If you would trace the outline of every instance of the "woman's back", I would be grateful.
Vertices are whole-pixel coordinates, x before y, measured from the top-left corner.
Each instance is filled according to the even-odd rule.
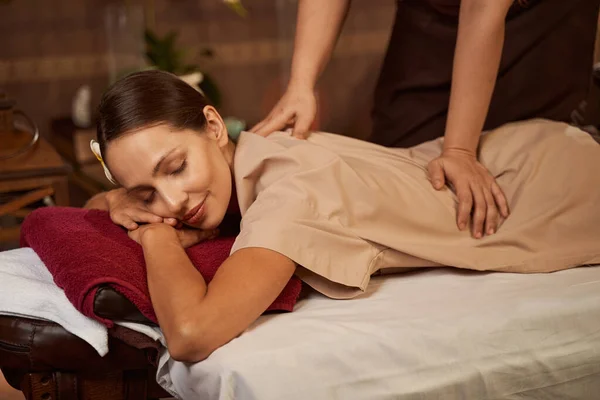
[[[248,133],[242,134],[236,150],[234,165],[236,186],[243,217],[241,233],[232,251],[244,247],[264,247],[280,252],[304,267],[300,274],[307,282],[332,297],[351,297],[366,287],[370,275],[383,268],[446,265],[472,269],[529,272],[550,271],[599,260],[597,242],[600,237],[600,213],[596,210],[600,200],[600,177],[588,171],[600,169],[600,148],[587,134],[561,123],[539,120],[506,125],[482,138],[480,159],[496,178],[507,195],[512,214],[495,234],[476,241],[469,232],[456,229],[456,197],[450,190],[434,191],[427,177],[426,164],[441,151],[441,138],[410,149],[391,149],[340,136],[322,133],[311,135],[308,141],[296,140],[283,133],[264,138]]]

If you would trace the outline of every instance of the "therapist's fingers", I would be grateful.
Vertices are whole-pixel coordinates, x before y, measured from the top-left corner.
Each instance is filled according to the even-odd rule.
[[[499,215],[498,208],[495,201],[494,197],[490,189],[484,188],[483,192],[485,199],[487,207],[487,214],[485,218],[485,234],[490,235],[494,234],[496,232],[499,220]]]
[[[271,116],[272,113],[267,116],[267,117],[256,124],[247,131],[255,133],[259,130],[264,126],[271,117]]]
[[[273,115],[267,118],[263,123],[259,123],[257,126],[252,128],[250,131],[261,136],[267,136],[273,132],[283,130],[291,119],[294,117],[294,112],[290,110],[284,110]]]
[[[307,113],[299,113],[296,117],[296,121],[295,121],[292,133],[293,136],[300,139],[305,139],[309,136],[309,132],[310,126],[313,122],[313,118]]]
[[[264,125],[268,123],[269,121],[273,119],[273,118],[276,113],[274,108],[265,118],[256,124],[251,128],[250,127],[249,132],[251,132],[255,133],[264,127]]]
[[[482,189],[479,185],[475,184],[471,184],[471,190],[473,197],[474,202],[473,215],[473,224],[472,229],[474,237],[480,239],[483,235],[483,230],[486,217],[487,213],[487,203]]]
[[[470,217],[473,204],[473,196],[468,183],[464,182],[455,182],[454,185],[458,201],[457,222],[458,228],[462,231],[467,227],[468,221]]]
[[[507,200],[502,190],[495,180],[494,181],[491,186],[491,191],[495,201],[498,206],[500,213],[503,218],[507,218],[510,213]]]
[[[445,184],[445,175],[441,159],[433,159],[428,165],[428,172],[430,180],[433,186],[437,191],[443,188]]]

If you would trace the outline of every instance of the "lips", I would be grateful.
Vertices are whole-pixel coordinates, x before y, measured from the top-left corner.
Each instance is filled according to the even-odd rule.
[[[196,206],[191,210],[184,216],[183,221],[189,224],[194,224],[200,221],[204,213],[204,208],[205,200],[204,200]]]

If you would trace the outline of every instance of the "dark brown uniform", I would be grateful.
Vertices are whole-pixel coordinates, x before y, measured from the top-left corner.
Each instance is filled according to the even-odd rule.
[[[590,87],[595,37],[600,0],[529,0],[525,7],[514,4],[506,19],[506,37],[497,81],[484,129],[492,129],[508,122],[532,118],[545,118],[561,121],[570,121],[572,112],[585,100]],[[458,24],[459,0],[399,0],[395,24],[374,97],[372,141],[386,146],[407,147],[443,136],[449,103],[451,77]]]

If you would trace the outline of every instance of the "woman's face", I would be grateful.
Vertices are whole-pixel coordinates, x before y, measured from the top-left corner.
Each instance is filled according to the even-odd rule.
[[[175,218],[192,227],[203,229],[214,229],[220,224],[227,210],[232,192],[232,178],[231,167],[233,156],[233,144],[228,141],[227,130],[215,110],[210,107],[209,113],[217,115],[207,115],[207,126],[204,132],[200,133],[190,130],[175,130],[166,124],[141,129],[123,136],[109,143],[106,150],[106,160],[111,173],[132,196],[144,202],[147,206],[150,212],[165,218]]]

